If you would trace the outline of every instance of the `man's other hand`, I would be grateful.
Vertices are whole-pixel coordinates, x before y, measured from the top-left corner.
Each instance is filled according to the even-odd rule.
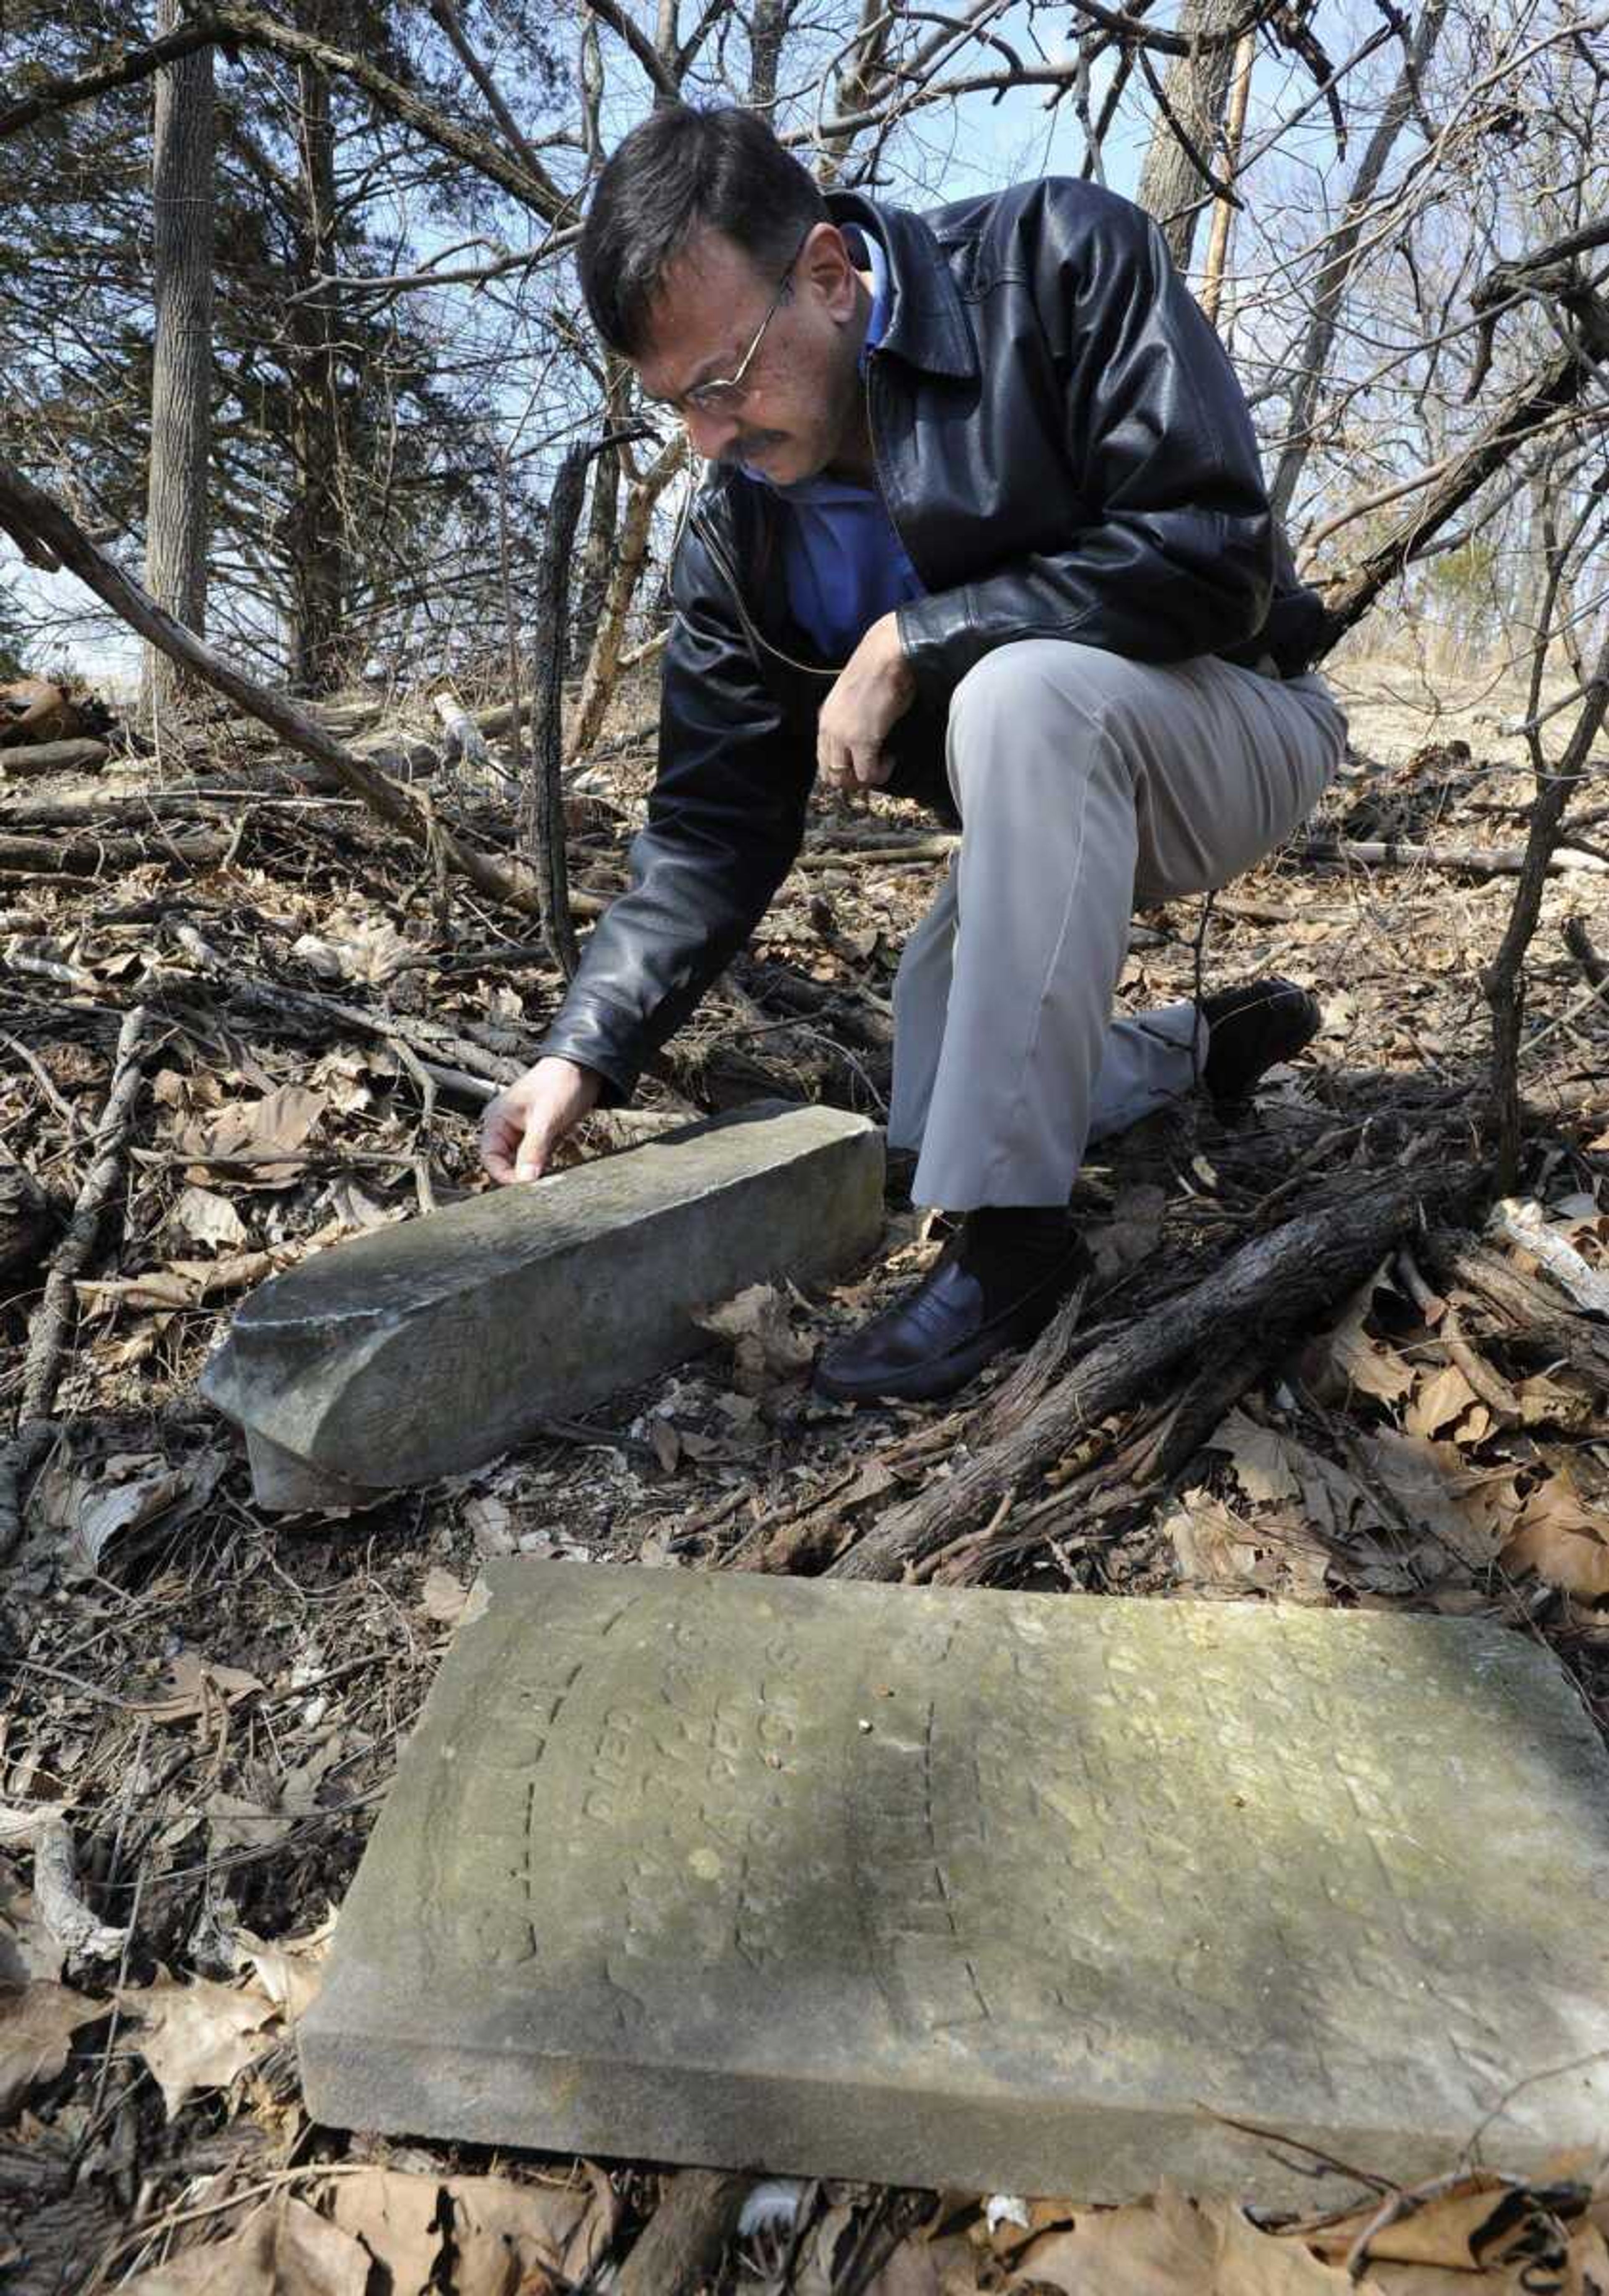
[[[482,1120],[480,1146],[481,1163],[492,1179],[502,1185],[537,1179],[545,1172],[554,1148],[597,1103],[603,1079],[595,1072],[562,1058],[543,1058],[488,1106]]]
[[[817,720],[817,763],[822,780],[830,787],[845,791],[884,784],[892,768],[881,753],[889,732],[915,699],[915,676],[899,643],[896,616],[890,612],[870,626],[826,697]]]

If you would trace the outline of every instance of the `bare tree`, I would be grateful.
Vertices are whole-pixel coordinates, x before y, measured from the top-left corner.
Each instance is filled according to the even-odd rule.
[[[146,551],[147,586],[159,604],[200,634],[205,628],[208,577],[215,159],[213,54],[201,47],[158,72],[155,83],[152,158],[154,355],[152,387]],[[149,646],[144,658],[147,706],[161,716],[180,699],[179,673],[169,657]],[[178,23],[178,0],[159,0],[159,34],[172,32]]]
[[[1222,38],[1190,54],[1172,57],[1159,85],[1145,48],[1137,50],[1144,70],[1151,77],[1159,111],[1140,176],[1136,199],[1158,221],[1179,269],[1188,269],[1203,193],[1214,183],[1209,158],[1220,125],[1235,61],[1235,49]],[[1221,34],[1244,18],[1244,0],[1186,0],[1179,29],[1186,34]]]

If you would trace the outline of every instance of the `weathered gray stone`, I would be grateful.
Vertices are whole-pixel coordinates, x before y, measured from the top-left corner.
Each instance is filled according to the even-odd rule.
[[[373,1504],[373,1496],[341,1476],[326,1472],[288,1452],[253,1429],[246,1430],[246,1443],[255,1502],[259,1507],[278,1512],[314,1512],[342,1509],[360,1500]]]
[[[1542,1650],[1486,1622],[1235,1605],[860,1587],[513,1560],[488,1566],[340,1917],[326,1985],[300,2032],[308,2109],[329,2124],[622,2156],[1115,2200],[1173,2178],[1270,2202],[1330,2195],[1216,2114],[1252,2121],[1403,2182],[1444,2170],[1478,2131],[1483,2159],[1520,2169],[1609,2129],[1609,1765],[1570,1685]]]
[[[247,1300],[201,1382],[210,1400],[250,1431],[316,1472],[373,1488],[418,1482],[477,1466],[533,1432],[546,1417],[571,1414],[659,1372],[710,1343],[693,1315],[761,1280],[826,1276],[873,1246],[882,1225],[882,1136],[865,1119],[833,1109],[767,1106],[685,1128],[533,1185],[489,1191],[427,1218],[380,1229],[338,1245],[272,1280]],[[273,1472],[259,1492],[267,1505],[301,1503],[275,1496],[289,1470],[265,1452]]]

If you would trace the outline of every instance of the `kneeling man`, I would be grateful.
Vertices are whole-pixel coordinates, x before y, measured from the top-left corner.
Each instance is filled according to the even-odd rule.
[[[600,175],[579,250],[581,278],[595,326],[710,465],[675,563],[657,779],[626,891],[596,928],[538,1063],[488,1111],[481,1153],[497,1180],[531,1178],[587,1111],[628,1099],[645,1058],[666,1040],[751,933],[800,850],[812,781],[925,797],[963,835],[950,879],[905,950],[898,974],[891,1144],[919,1151],[913,1200],[963,1216],[933,1270],[909,1297],[826,1351],[817,1384],[837,1398],[927,1399],[955,1392],[1001,1349],[1026,1344],[1048,1321],[1083,1261],[1066,1204],[1087,1144],[1200,1083],[1227,1104],[1313,1033],[1313,1000],[1283,980],[1254,982],[1115,1024],[1111,1016],[1133,907],[1222,885],[1293,832],[1341,761],[1346,721],[1310,662],[1324,620],[1272,518],[1245,403],[1219,340],[1176,273],[1158,229],[1130,202],[1080,180],[1046,179],[919,215],[821,189],[755,114],[667,107],[628,135]]]

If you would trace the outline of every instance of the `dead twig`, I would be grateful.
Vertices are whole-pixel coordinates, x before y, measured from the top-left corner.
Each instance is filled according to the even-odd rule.
[[[50,1441],[49,1421],[76,1304],[74,1286],[94,1250],[103,1215],[121,1183],[129,1132],[143,1078],[140,1062],[150,1018],[146,1009],[136,1005],[125,1016],[119,1034],[110,1087],[96,1134],[97,1152],[86,1177],[66,1230],[54,1253],[44,1291],[30,1324],[14,1438],[0,1460],[0,1560],[11,1552],[20,1536],[23,1484]]]
[[[988,1515],[1006,1488],[1037,1476],[1108,1414],[1123,1407],[1172,1364],[1233,1332],[1275,1316],[1283,1323],[1299,1323],[1355,1289],[1426,1202],[1445,1204],[1474,1190],[1475,1170],[1443,1168],[1420,1181],[1394,1178],[1245,1243],[1221,1268],[1096,1348],[1079,1363],[1012,1433],[957,1463],[954,1472],[891,1511],[830,1566],[828,1575],[857,1579],[898,1579],[935,1546],[953,1540],[963,1525]]]

